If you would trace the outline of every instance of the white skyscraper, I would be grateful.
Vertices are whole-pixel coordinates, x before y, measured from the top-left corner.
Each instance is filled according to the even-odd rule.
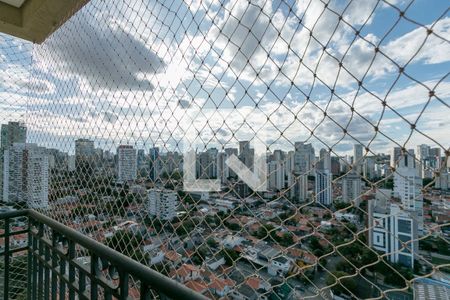
[[[342,180],[342,201],[348,203],[352,201],[354,201],[357,206],[359,205],[361,193],[361,179],[359,175],[354,172],[349,172],[351,173],[346,174]]]
[[[95,163],[96,161],[94,143],[92,140],[86,139],[77,139],[75,142],[75,167],[78,172],[86,176],[93,172]]]
[[[49,168],[49,161],[47,152],[45,148],[39,147],[35,144],[16,143],[4,152],[3,185],[3,197],[6,202],[14,203],[15,202],[26,202],[29,208],[48,208]]]
[[[202,179],[217,179],[219,174],[218,173],[218,152],[216,148],[211,148],[204,152],[198,153],[197,155],[196,170],[196,174],[197,178]]]
[[[228,157],[226,152],[219,152],[217,156],[217,176],[220,180],[222,184],[226,183],[229,176],[229,169],[227,165],[226,166],[226,161]]]
[[[398,161],[401,155],[401,148],[399,147],[394,147],[392,150],[390,157],[390,166],[392,167],[396,167],[398,163]]]
[[[280,190],[284,188],[284,181],[285,173],[284,163],[281,161],[275,160],[268,162],[268,188],[272,190]]]
[[[353,151],[353,167],[359,175],[362,171],[363,159],[363,146],[360,144],[354,144]]]
[[[291,196],[302,202],[307,200],[308,184],[308,175],[312,173],[315,158],[314,149],[311,144],[306,144],[302,142],[296,142],[293,160],[294,164],[294,175],[295,175],[293,188],[291,190]]]
[[[290,186],[294,184],[294,174],[293,176],[294,168],[294,151],[289,151],[286,156],[285,165],[284,163],[285,172],[284,170],[285,175],[286,183],[285,181],[285,186]]]
[[[177,211],[176,213],[177,205],[177,194],[173,191],[168,191],[155,189],[151,189],[148,194],[148,206],[149,214],[161,220],[171,220],[177,216]]]
[[[238,149],[236,148],[226,148],[225,151],[226,156],[225,160],[234,155],[237,156],[238,156]],[[227,178],[233,177],[234,178],[238,177],[237,176],[236,173],[227,166],[224,161],[224,172],[227,176]]]
[[[422,178],[431,178],[432,176],[432,168],[431,168],[429,159],[430,157],[430,146],[429,146],[425,144],[422,144],[417,146],[416,152],[417,156],[417,168],[419,172],[419,176]]]
[[[2,124],[0,131],[0,170],[3,170],[3,163],[4,159],[3,158],[4,151],[11,147],[15,143],[26,143],[26,138],[27,128],[23,123],[19,122],[8,122],[8,124]],[[0,201],[3,194],[3,176],[0,176]],[[3,200],[6,201],[6,199]]]
[[[72,172],[76,170],[76,160],[75,155],[69,155],[68,158],[68,171]]]
[[[332,179],[332,175],[330,171],[328,170],[316,170],[315,175],[315,192],[316,202],[320,203],[327,206],[332,204],[332,187],[331,183]]]
[[[418,160],[422,160],[428,158],[430,155],[430,146],[429,146],[425,144],[420,144],[422,145],[418,145],[416,150],[417,154],[417,158]]]
[[[389,201],[369,200],[369,223],[370,227],[369,236],[369,240],[370,246],[379,251],[386,253],[389,260],[394,263],[398,263],[413,268],[414,266],[414,257],[418,249],[418,230],[417,213],[413,211],[402,210],[398,205],[389,203]]]
[[[363,173],[364,177],[370,180],[376,177],[375,166],[375,157],[371,156],[369,157],[365,157],[363,164]]]
[[[322,148],[320,151],[320,158],[319,165],[320,163],[319,169],[330,170],[331,172],[331,159],[330,152],[326,149]]]
[[[160,167],[159,167],[161,160],[160,161],[159,148],[157,147],[151,147],[149,153],[149,178],[153,183],[157,181],[158,180]]]
[[[423,196],[421,191],[422,185],[422,180],[419,175],[419,171],[416,167],[416,163],[413,150],[409,150],[409,152],[401,155],[400,157],[398,166],[395,171],[394,176],[394,195],[400,198],[402,205],[405,210],[412,210],[417,212],[419,225],[419,231],[421,232],[423,228]]]
[[[254,158],[254,149],[250,147],[250,141],[239,141],[239,158],[246,166],[252,170],[253,170]]]
[[[136,150],[130,145],[120,145],[117,150],[118,158],[118,182],[123,183],[135,180],[137,175],[137,159]]]
[[[444,170],[445,171],[440,172],[438,176],[436,176],[435,187],[437,189],[446,190],[450,189],[450,175],[448,171]]]

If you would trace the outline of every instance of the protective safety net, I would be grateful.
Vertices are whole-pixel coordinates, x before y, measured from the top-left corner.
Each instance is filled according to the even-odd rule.
[[[2,197],[4,206],[33,208],[213,299],[330,299],[334,296],[379,299],[410,299],[421,296],[431,281],[449,295],[448,279],[450,275],[450,233],[449,116],[450,17],[447,1],[403,0],[338,0],[164,1],[158,0],[108,1],[92,0],[41,44],[33,44],[4,34],[0,35],[0,98]],[[11,295],[20,297],[25,289],[24,260],[18,255],[12,262]],[[129,281],[134,297],[140,297],[135,280]],[[77,260],[89,255],[78,248]],[[19,246],[25,235],[13,241]]]

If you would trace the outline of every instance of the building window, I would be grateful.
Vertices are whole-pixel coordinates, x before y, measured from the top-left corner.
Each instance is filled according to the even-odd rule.
[[[411,221],[409,220],[398,220],[398,230],[399,232],[410,233],[411,231]]]

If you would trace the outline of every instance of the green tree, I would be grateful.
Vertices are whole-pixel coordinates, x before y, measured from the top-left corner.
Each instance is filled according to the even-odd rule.
[[[336,210],[340,210],[345,208],[351,205],[347,204],[349,203],[341,202],[336,202],[335,201],[334,206],[336,209]]]
[[[214,240],[216,239],[212,238],[209,238],[207,241],[207,245],[212,248],[214,248],[218,246],[218,242]]]
[[[348,290],[354,294],[356,294],[357,290],[357,283],[354,277],[348,278],[342,278],[342,277],[350,275],[348,273],[341,271],[335,271],[331,273],[338,279],[340,279],[338,284],[331,287],[334,293],[338,295],[343,294],[349,294]],[[337,280],[332,276],[331,275],[327,275],[326,279],[326,283],[328,286],[336,283]]]
[[[132,233],[127,231],[122,230],[116,232],[112,237],[107,239],[106,242],[107,246],[125,255],[130,256],[137,250],[138,250],[143,240],[142,236],[138,234],[137,236]]]
[[[235,261],[237,261],[240,256],[238,252],[234,250],[230,249],[222,249],[220,253],[224,258],[227,266],[232,266]]]
[[[233,231],[238,231],[242,228],[241,227],[239,224],[235,223],[225,222],[224,225],[228,228]]]
[[[293,234],[289,232],[285,233],[284,233],[280,241],[280,244],[285,247],[288,247],[294,244]]]

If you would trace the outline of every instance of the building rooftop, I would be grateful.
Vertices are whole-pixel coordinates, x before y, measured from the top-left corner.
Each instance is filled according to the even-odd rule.
[[[424,279],[414,282],[414,298],[418,300],[450,300],[450,284],[447,284],[441,281],[434,280],[430,279]]]

